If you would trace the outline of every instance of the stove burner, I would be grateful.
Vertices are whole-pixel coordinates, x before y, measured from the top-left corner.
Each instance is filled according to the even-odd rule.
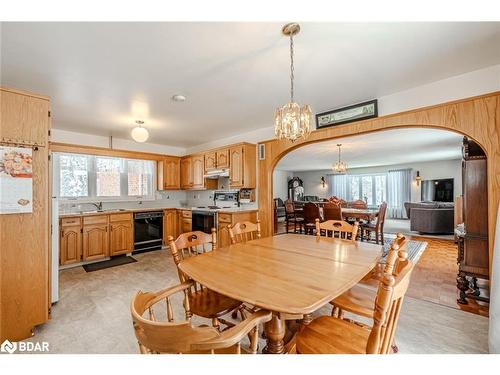
[[[218,206],[208,206],[209,209],[220,209],[220,207]]]

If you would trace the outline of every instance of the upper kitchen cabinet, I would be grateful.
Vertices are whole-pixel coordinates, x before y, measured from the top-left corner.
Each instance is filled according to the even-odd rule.
[[[158,190],[177,190],[181,188],[180,157],[166,157],[158,161]]]
[[[192,157],[192,170],[193,182],[192,189],[203,189],[205,188],[204,169],[204,155],[196,155]]]
[[[208,171],[213,170],[217,168],[217,154],[214,150],[213,152],[209,152],[205,154],[205,171]]]
[[[231,188],[245,188],[252,189],[256,188],[256,146],[251,144],[241,144],[230,147],[229,151],[230,171],[229,182]]]
[[[36,144],[44,147],[47,143],[50,126],[50,112],[49,101],[45,98],[39,96],[2,88],[0,91],[0,98],[2,118],[0,126],[0,137],[1,141],[6,143],[29,144]]]
[[[193,185],[193,179],[192,158],[190,157],[185,157],[181,159],[180,164],[180,184],[182,189],[191,189]]]
[[[230,149],[224,149],[220,150],[217,150],[216,152],[217,168],[229,168],[230,163],[229,150]]]
[[[224,169],[229,168],[230,161],[229,154],[229,149],[222,149],[205,153],[204,157],[205,159],[205,171],[208,171],[216,169]]]

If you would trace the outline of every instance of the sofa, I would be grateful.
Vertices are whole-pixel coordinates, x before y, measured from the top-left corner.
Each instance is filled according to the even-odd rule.
[[[454,203],[450,202],[417,202],[419,203],[406,202],[404,205],[407,215],[410,220],[410,230],[429,234],[450,234],[454,232]]]

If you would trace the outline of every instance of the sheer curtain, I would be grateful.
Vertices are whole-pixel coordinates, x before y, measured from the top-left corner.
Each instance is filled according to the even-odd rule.
[[[328,177],[330,177],[330,181],[329,185],[330,187],[329,192],[330,196],[335,196],[341,199],[348,201],[351,199],[350,182],[349,176],[345,174],[339,175],[332,174]]]
[[[411,201],[411,181],[412,169],[402,169],[400,170],[390,170],[387,174],[387,210],[388,218],[396,218],[394,219],[406,218],[406,214],[403,203]]]

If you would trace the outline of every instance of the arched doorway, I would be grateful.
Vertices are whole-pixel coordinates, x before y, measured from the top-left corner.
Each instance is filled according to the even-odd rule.
[[[500,118],[497,114],[500,110],[500,92],[493,93],[443,104],[362,121],[316,131],[311,134],[307,140],[303,140],[293,143],[286,141],[271,140],[260,144],[261,153],[258,166],[259,180],[259,216],[262,223],[263,235],[268,236],[273,234],[273,217],[272,176],[277,163],[287,154],[295,149],[308,144],[326,140],[390,129],[402,128],[425,127],[452,131],[469,137],[479,144],[485,152],[488,159],[487,175],[488,179],[488,233],[490,239],[494,238],[496,219],[496,215],[500,194]],[[490,268],[493,252],[493,241],[489,242]]]
[[[327,199],[342,200],[342,219],[349,220],[348,214],[353,204],[362,201],[368,211],[378,214],[377,218],[359,220],[362,227],[375,224],[381,218],[385,219],[378,236],[369,231],[372,240],[387,244],[400,232],[410,240],[409,249],[426,242],[426,249],[421,256],[414,253],[415,271],[408,295],[415,298],[487,316],[488,266],[487,210],[477,210],[469,204],[483,199],[481,206],[487,206],[486,179],[482,184],[482,192],[477,190],[479,170],[485,175],[486,163],[483,151],[467,138],[464,146],[464,136],[453,131],[432,128],[404,127],[320,141],[303,145],[285,154],[277,163],[273,176],[273,198],[277,200],[292,200],[287,206],[295,208],[288,226],[284,216],[274,228],[278,234],[298,231],[308,219],[302,215],[302,207],[307,203],[317,207],[319,220],[327,220],[323,208]],[[455,243],[454,230],[457,225],[464,222],[462,209],[465,205],[468,209],[466,226],[469,234],[466,239],[460,239],[459,246]],[[331,167],[339,158],[337,144],[342,144],[342,161],[348,165],[347,173],[335,173]],[[473,145],[483,157],[471,161],[463,160],[462,149]],[[288,182],[300,182],[300,194],[291,195]],[[463,257],[457,267],[458,247],[466,250],[467,257]],[[387,209],[382,216],[377,213],[383,204]],[[472,176],[475,180],[471,190],[471,166],[475,169]],[[467,204],[463,204],[463,185],[466,192]],[[476,294],[468,295],[469,287],[474,288]],[[475,267],[473,275],[468,270],[472,263]],[[470,242],[469,236],[475,236],[474,242]],[[297,216],[301,221],[298,227],[296,222]],[[457,288],[457,274],[460,281]]]

